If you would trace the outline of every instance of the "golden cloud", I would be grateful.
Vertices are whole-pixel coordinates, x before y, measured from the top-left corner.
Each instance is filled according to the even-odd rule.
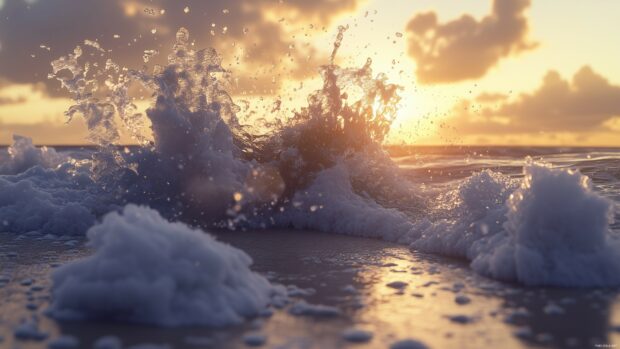
[[[416,74],[420,83],[447,83],[470,79],[480,78],[486,74],[489,69],[495,65],[502,59],[512,54],[531,49],[536,45],[527,40],[528,22],[524,14],[530,4],[529,0],[493,0],[492,13],[478,21],[470,15],[466,15],[446,23],[439,23],[436,13],[430,12],[417,15],[410,20],[407,26],[409,55],[417,62]]]
[[[616,120],[620,113],[620,86],[611,84],[607,79],[595,72],[588,66],[584,66],[569,80],[562,78],[560,74],[550,70],[544,77],[540,86],[534,92],[521,94],[514,99],[498,94],[483,94],[474,102],[466,100],[455,106],[452,117],[447,122],[461,132],[469,134],[500,134],[534,132],[568,132],[611,131],[618,127]],[[492,95],[498,98],[491,99],[485,98]]]

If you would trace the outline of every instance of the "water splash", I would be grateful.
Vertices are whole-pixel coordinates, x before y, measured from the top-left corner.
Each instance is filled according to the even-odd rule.
[[[0,213],[12,231],[63,231],[80,215],[71,233],[80,233],[100,215],[127,203],[146,204],[160,211],[163,216],[182,219],[191,223],[231,229],[289,227],[376,237],[407,244],[420,250],[470,259],[473,269],[490,277],[538,285],[583,286],[616,286],[620,284],[620,238],[610,230],[614,204],[594,191],[586,178],[571,171],[526,163],[523,180],[517,180],[486,170],[431,194],[407,182],[381,147],[398,108],[400,88],[381,74],[373,76],[370,59],[360,68],[340,68],[334,61],[346,28],[339,29],[329,63],[319,68],[324,86],[308,95],[306,106],[271,126],[268,133],[258,133],[236,117],[240,109],[226,90],[231,73],[222,67],[222,59],[213,49],[193,50],[187,30],[180,29],[167,65],[131,70],[113,63],[105,49],[88,43],[84,48],[94,52],[85,56],[79,46],[74,52],[53,62],[51,77],[59,80],[75,99],[66,116],[83,115],[88,125],[91,140],[100,146],[93,159],[89,179],[82,174],[85,166],[66,163],[54,170],[36,166],[22,174],[0,178],[0,192],[9,193]],[[131,86],[137,83],[150,93],[150,106],[143,112],[138,111]],[[141,146],[120,153],[117,144],[122,130],[129,130],[140,142]],[[150,125],[150,134],[143,132],[146,125]],[[273,111],[283,110],[278,103]],[[33,223],[32,216],[42,217]]]
[[[370,58],[360,69],[339,67],[333,62],[347,28],[340,26],[329,63],[320,68],[324,86],[307,97],[308,104],[289,118],[272,124],[267,133],[258,133],[249,125],[242,125],[236,115],[240,110],[226,90],[232,74],[222,67],[222,59],[214,49],[193,50],[189,32],[183,27],[177,32],[176,40],[165,66],[155,65],[150,73],[146,67],[138,70],[121,67],[107,56],[108,52],[99,46],[87,45],[96,50],[93,56],[106,63],[86,61],[80,46],[73,53],[52,62],[53,72],[50,77],[59,80],[62,86],[71,93],[74,103],[67,112],[69,120],[77,115],[84,116],[90,133],[89,139],[101,147],[95,159],[94,176],[123,184],[124,198],[129,201],[172,207],[173,216],[189,211],[193,215],[223,218],[234,216],[236,220],[245,214],[239,207],[250,210],[252,216],[259,216],[265,208],[280,206],[300,190],[307,186],[318,172],[335,165],[343,157],[372,148],[377,154],[395,116],[399,99],[397,85],[388,83],[385,74],[373,77]],[[115,147],[122,131],[128,131],[142,145],[139,150],[128,155],[120,154]],[[131,89],[135,82],[151,93],[151,106],[143,113],[138,111]],[[242,193],[244,200],[236,202],[234,193]],[[151,135],[143,132],[150,123]]]

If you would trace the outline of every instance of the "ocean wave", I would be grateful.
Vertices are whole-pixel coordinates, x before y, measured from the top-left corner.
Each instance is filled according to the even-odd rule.
[[[289,227],[378,238],[410,245],[413,249],[469,259],[475,271],[494,278],[534,285],[581,286],[620,286],[617,270],[618,245],[610,227],[613,217],[613,203],[594,191],[587,177],[573,171],[526,162],[521,180],[487,170],[437,189],[406,178],[381,146],[398,109],[400,88],[382,74],[373,75],[370,59],[360,68],[341,68],[333,62],[346,28],[340,28],[330,62],[320,68],[323,87],[308,95],[308,105],[270,129],[267,137],[240,123],[236,115],[239,110],[224,87],[231,73],[222,67],[222,59],[213,49],[193,50],[187,30],[180,29],[166,66],[155,66],[152,72],[122,68],[101,52],[86,56],[81,48],[53,62],[53,76],[73,95],[74,103],[66,113],[71,118],[80,115],[86,120],[92,140],[99,146],[90,160],[60,159],[54,151],[35,148],[23,138],[16,138],[11,160],[1,167],[6,174],[0,178],[0,220],[8,231],[20,233],[35,230],[57,234],[82,232],[106,212],[117,210],[129,203],[149,205],[166,218],[219,229],[272,228]],[[137,109],[129,87],[136,82],[152,93],[152,104],[143,114]],[[121,127],[131,132],[141,146],[122,152],[117,146]],[[151,135],[143,135],[142,130],[150,124]],[[104,62],[89,62],[96,57]]]

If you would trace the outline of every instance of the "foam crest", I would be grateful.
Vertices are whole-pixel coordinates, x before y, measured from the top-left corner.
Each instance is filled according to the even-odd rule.
[[[38,166],[33,167],[19,175],[0,176],[0,230],[15,233],[22,233],[35,232],[46,234],[65,235],[82,235],[95,221],[96,216],[105,213],[114,207],[105,194],[100,192],[89,176],[88,170],[83,167],[75,167],[71,164],[66,163],[55,169],[48,169]]]
[[[472,259],[476,254],[477,243],[501,232],[507,209],[505,202],[509,197],[512,191],[518,186],[518,182],[504,175],[489,170],[485,170],[474,174],[460,182],[457,187],[439,195],[436,201],[438,202],[429,218],[418,221],[419,238],[412,242],[411,247],[425,251],[445,255]]]
[[[613,221],[613,202],[593,191],[590,179],[574,171],[551,168],[547,165],[529,164],[524,167],[524,178],[519,188],[512,193],[507,203],[506,221],[504,225],[505,233],[492,241],[489,241],[474,259],[472,263],[474,270],[491,277],[519,282],[530,285],[582,286],[614,286],[620,284],[620,245],[616,235],[611,232],[610,225]]]
[[[14,135],[14,144],[8,148],[8,158],[0,164],[0,230],[15,233],[24,233],[33,232],[58,235],[81,235],[94,223],[96,217],[114,208],[113,200],[91,179],[90,163],[86,161],[77,161],[57,152],[51,148],[34,146],[31,139]]]
[[[46,168],[53,168],[68,160],[67,157],[57,153],[53,148],[49,148],[45,146],[41,147],[35,147],[31,139],[23,136],[13,135],[13,143],[8,149],[8,158],[4,159],[0,164],[0,175],[4,175],[17,174],[25,171],[32,167],[39,166]]]
[[[344,165],[340,164],[321,172],[310,186],[302,192],[298,192],[292,199],[290,205],[271,218],[272,225],[282,227],[292,226],[297,229],[308,229],[368,237],[381,238],[391,241],[400,241],[412,228],[412,224],[404,213],[392,208],[386,208],[378,204],[371,198],[362,196],[354,192],[348,170]]]

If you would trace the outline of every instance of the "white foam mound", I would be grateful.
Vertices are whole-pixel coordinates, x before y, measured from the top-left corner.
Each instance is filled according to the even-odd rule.
[[[395,209],[383,207],[370,198],[365,198],[354,192],[348,170],[344,165],[340,164],[319,173],[313,183],[306,190],[297,192],[292,200],[292,207],[277,217],[277,224],[283,226],[290,225],[297,229],[308,229],[369,237],[379,237],[391,241],[398,241],[411,230],[412,225],[405,214]]]
[[[420,231],[419,237],[410,245],[414,248],[424,251],[450,256],[473,259],[477,254],[478,242],[495,235],[503,230],[502,224],[505,220],[506,208],[505,202],[513,191],[518,187],[518,182],[500,173],[486,170],[474,174],[461,182],[457,187],[438,198],[439,205],[441,210],[440,219],[418,221],[415,229]]]
[[[309,229],[371,237],[408,244],[417,250],[470,259],[474,270],[492,278],[532,285],[583,287],[620,286],[620,239],[609,229],[613,218],[613,202],[594,191],[588,178],[572,170],[556,168],[526,160],[523,179],[516,179],[488,170],[476,173],[436,199],[437,205],[427,210],[426,216],[408,216],[398,210],[384,207],[372,198],[356,191],[351,184],[350,169],[340,164],[319,173],[312,184],[305,191],[299,191],[292,200],[292,207],[284,211],[277,219],[277,224],[290,225],[299,229]]]
[[[106,203],[103,195],[99,195],[91,190],[93,183],[87,174],[78,172],[71,164],[63,164],[57,169],[47,169],[36,166],[24,173],[17,175],[0,176],[0,231],[6,231],[14,233],[24,233],[35,231],[60,235],[77,235],[82,234],[94,223],[95,213],[106,209]]]
[[[53,148],[48,148],[44,146],[39,148],[34,146],[32,139],[17,135],[13,135],[13,139],[14,143],[8,148],[8,158],[0,162],[0,175],[5,174],[15,174],[23,172],[28,169],[35,166],[40,166],[44,168],[53,168],[66,161],[67,157],[57,153]]]
[[[61,266],[53,275],[53,301],[49,314],[59,319],[101,319],[167,326],[195,325],[220,326],[241,323],[244,318],[257,315],[268,307],[271,297],[277,290],[266,279],[250,270],[251,258],[241,250],[215,240],[212,236],[179,223],[171,223],[162,218],[157,212],[149,208],[127,205],[121,213],[111,213],[104,217],[102,222],[88,230],[89,245],[96,250],[92,256]]]
[[[529,285],[585,286],[620,286],[620,245],[609,229],[613,218],[613,202],[594,192],[590,180],[577,172],[560,169],[553,169],[545,165],[528,163],[524,168],[524,178],[519,188],[513,192],[507,202],[507,220],[504,224],[505,233],[497,235],[480,245],[478,255],[472,260],[472,266],[476,271],[495,278],[516,281]]]
[[[98,191],[91,178],[88,164],[78,161],[74,161],[50,148],[34,146],[31,139],[15,135],[13,144],[8,150],[8,158],[0,158],[0,230],[15,233],[27,233],[33,231],[58,235],[74,235],[83,234],[93,223],[98,212],[108,212],[110,204],[104,195]]]

